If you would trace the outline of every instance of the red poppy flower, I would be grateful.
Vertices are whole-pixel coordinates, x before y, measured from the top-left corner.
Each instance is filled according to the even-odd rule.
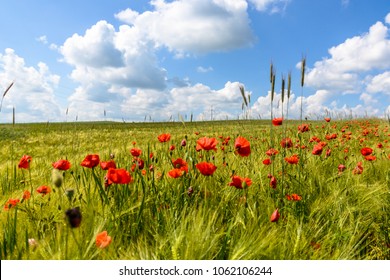
[[[228,137],[224,138],[223,143],[222,141],[222,145],[226,146],[226,144],[227,146],[231,138],[230,137],[229,135]]]
[[[6,203],[4,206],[4,210],[7,211],[13,207],[14,207],[21,201],[18,199],[14,199],[10,198]]]
[[[164,134],[160,134],[158,137],[158,139],[161,143],[165,142],[168,142],[170,140],[171,136],[169,133],[162,133]]]
[[[284,138],[283,140],[282,138],[281,145],[284,148],[291,148],[293,145],[293,143],[291,139],[289,138]]]
[[[247,186],[248,187],[252,184],[252,180],[248,178],[245,177],[245,178],[235,175],[234,174],[231,178],[232,181],[229,184],[229,186],[233,186],[238,189],[242,189],[243,188],[243,184]]]
[[[371,155],[373,151],[372,149],[368,147],[365,147],[361,149],[361,153],[363,156],[367,156]]]
[[[318,144],[314,146],[312,152],[313,155],[321,155],[321,154],[323,150],[323,145],[319,144]]]
[[[363,170],[363,167],[362,162],[358,162],[356,166],[353,170],[352,172],[356,175],[357,174],[362,174]]]
[[[272,148],[270,148],[267,152],[266,150],[266,155],[270,156],[274,156],[278,154],[279,153],[276,149]]]
[[[110,237],[107,233],[107,231],[104,231],[98,234],[97,233],[96,240],[96,246],[101,249],[103,249],[110,245],[110,244],[112,240],[111,235]]]
[[[29,166],[32,159],[32,157],[28,155],[23,155],[18,165],[18,168],[25,169],[29,169],[30,166]]]
[[[109,168],[114,168],[114,169],[116,168],[116,164],[114,160],[112,160],[108,161],[100,162],[100,165],[101,169],[106,170],[111,169]]]
[[[141,155],[142,151],[141,149],[136,148],[132,148],[130,151],[131,155],[134,157],[139,157]]]
[[[99,155],[95,154],[89,154],[91,155],[87,155],[83,161],[81,162],[81,166],[89,168],[93,168],[99,165],[100,160]]]
[[[56,162],[52,163],[52,166],[56,169],[65,171],[69,169],[71,166],[70,162],[67,160],[66,160],[61,159]]]
[[[202,162],[195,165],[198,170],[199,170],[202,175],[207,176],[213,175],[214,171],[215,172],[217,168],[213,163],[203,162]]]
[[[216,148],[218,141],[214,138],[202,137],[197,140],[196,151],[204,150],[209,151],[207,150],[212,150],[217,151],[217,148]]]
[[[31,193],[27,190],[26,189],[23,193],[23,195],[22,199],[25,200],[29,199],[31,197]]]
[[[133,164],[131,168],[131,170],[133,173],[136,169],[137,167],[140,171],[141,170],[144,168],[144,161],[140,158],[133,158]]]
[[[286,157],[285,160],[287,162],[290,164],[297,164],[299,161],[299,156],[295,154],[290,157]]]
[[[311,245],[313,249],[317,250],[320,249],[321,246],[322,245],[313,241],[311,241],[310,244]]]
[[[343,172],[346,168],[346,166],[342,164],[341,163],[338,167],[338,169],[339,173]]]
[[[279,219],[280,218],[280,214],[278,208],[272,213],[272,214],[270,218],[270,221],[273,222],[277,222]]]
[[[375,161],[376,160],[376,156],[370,155],[366,156],[365,155],[365,160],[370,161]]]
[[[318,143],[322,140],[316,136],[314,136],[309,140],[310,144],[312,142],[318,142]]]
[[[173,163],[174,168],[180,169],[186,172],[187,174],[188,172],[188,163],[184,160],[181,158],[179,158],[175,160],[172,160],[172,165]]]
[[[251,152],[250,147],[250,142],[245,138],[240,136],[239,135],[235,141],[235,146],[234,144],[235,150],[240,156],[246,157],[249,156]]]
[[[310,128],[308,124],[302,124],[298,126],[298,131],[303,133],[306,132],[310,131]]]
[[[272,120],[272,124],[275,126],[279,126],[282,125],[283,119],[284,118],[275,118]]]
[[[49,193],[51,192],[51,188],[47,186],[41,186],[37,188],[37,192],[41,194],[43,195],[41,196],[44,196]]]
[[[105,176],[106,186],[113,184],[111,183],[120,184],[127,184],[131,182],[132,182],[133,179],[132,178],[128,171],[124,169],[118,169],[110,168]]]
[[[176,168],[175,168],[171,170],[166,174],[170,177],[173,178],[177,178],[181,177],[184,173],[184,170]]]
[[[330,122],[331,120],[331,118],[330,117],[326,117],[323,119],[327,122]]]
[[[275,177],[271,175],[270,180],[270,185],[274,190],[277,186],[277,181]]]
[[[295,193],[294,193],[290,195],[287,194],[286,196],[287,200],[292,201],[299,201],[303,198],[301,196]]]
[[[170,152],[171,151],[175,150],[175,145],[171,145],[169,148]]]
[[[263,164],[266,165],[270,165],[272,162],[270,158],[267,158],[263,160]]]

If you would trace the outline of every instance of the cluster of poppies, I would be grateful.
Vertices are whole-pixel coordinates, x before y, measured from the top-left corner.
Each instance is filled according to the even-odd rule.
[[[107,172],[103,179],[106,189],[113,184],[128,184],[133,182],[132,172],[139,169],[144,176],[146,173],[144,160],[141,158],[142,150],[136,147],[134,142],[134,146],[130,151],[132,158],[132,164],[128,170],[123,168],[117,168],[114,158],[116,157],[111,153],[109,161],[101,161],[99,154],[90,154],[85,157],[80,164],[84,168],[94,168],[99,167]],[[318,137],[314,136],[310,138],[309,143],[313,143],[311,154],[315,156],[321,156],[325,150],[325,157],[331,156],[331,149],[327,147],[330,141],[337,139],[342,139],[342,141],[347,141],[351,139],[351,132],[347,131],[348,125],[341,129],[342,135],[341,137],[336,133],[326,134],[325,138],[328,142],[323,141]],[[210,150],[215,152],[219,149],[224,151],[230,140],[230,137],[221,137],[220,141],[213,137],[200,137],[196,142],[195,150],[198,152],[205,151],[206,155]],[[168,177],[174,179],[182,177],[190,172],[188,164],[183,158],[172,158],[171,163],[173,168],[166,173]],[[249,157],[251,153],[251,146],[249,141],[244,137],[238,135],[234,141],[234,153],[240,157]],[[195,164],[196,171],[203,176],[212,176],[218,168],[214,163],[206,160],[211,157],[204,157],[206,159]],[[76,228],[80,226],[82,218],[80,208],[76,208],[68,209],[65,213],[69,223],[72,228]],[[244,189],[252,185],[252,179],[234,174],[230,178],[229,186],[239,189]],[[282,149],[296,149],[310,149],[298,141],[295,145],[291,138],[285,137],[279,143]],[[4,206],[4,210],[8,210],[30,198],[31,194],[29,191],[25,190],[21,199],[10,198]],[[111,242],[111,238],[105,230],[97,235],[96,240],[96,246],[100,248],[106,248]],[[268,157],[261,161],[265,165],[271,165],[279,152],[275,147],[270,147],[265,153]],[[64,158],[52,163],[52,167],[57,170],[66,171],[71,168],[71,163]],[[359,150],[365,161],[375,161],[376,157],[372,148],[368,147],[364,147]],[[284,157],[284,162],[291,165],[297,165],[300,160],[300,153],[290,153],[290,155]],[[24,155],[17,166],[21,169],[29,169],[32,157],[28,155]],[[51,192],[51,187],[43,185],[37,188],[36,192],[44,196]],[[302,200],[302,195],[294,193],[284,195],[288,201],[298,201]],[[170,142],[171,137],[170,133],[164,133],[157,136],[158,141],[162,143]],[[362,174],[364,169],[362,161],[359,161],[352,170],[352,174]],[[269,184],[272,189],[276,189],[278,182],[276,176],[268,173]],[[298,133],[306,133],[312,130],[309,124],[300,124],[298,127]],[[270,222],[277,222],[280,217],[280,212],[278,207],[272,214],[270,218]],[[280,126],[283,124],[283,118],[274,118],[271,125]],[[337,168],[340,175],[347,167],[343,164],[339,164]],[[376,133],[365,127],[361,135],[366,136],[370,133]],[[180,144],[184,148],[187,144],[187,139],[183,139]],[[153,172],[155,167],[151,163],[148,167],[149,171]],[[168,150],[172,151],[175,149],[175,145],[170,145]],[[193,189],[189,188],[187,193],[191,196]],[[378,143],[377,148],[383,148],[382,143]],[[151,152],[148,158],[153,159],[154,155]],[[329,118],[324,119],[328,123],[332,120]],[[343,152],[348,153],[348,149],[346,147]],[[218,146],[221,141],[221,146]]]

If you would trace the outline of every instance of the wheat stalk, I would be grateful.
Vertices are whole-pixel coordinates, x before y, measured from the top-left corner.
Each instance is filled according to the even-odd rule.
[[[306,57],[303,57],[301,63],[301,87],[305,86],[304,85],[304,81],[306,66]]]
[[[10,89],[14,84],[14,80],[7,88],[4,92],[2,96],[1,102],[0,105],[0,113],[1,111],[3,100],[6,95]]]
[[[283,75],[282,76],[282,82],[281,97],[282,103],[284,102],[285,88],[285,79]]]
[[[248,103],[247,99],[245,95],[245,90],[243,85],[240,85],[239,87],[244,103],[246,107],[248,107]]]

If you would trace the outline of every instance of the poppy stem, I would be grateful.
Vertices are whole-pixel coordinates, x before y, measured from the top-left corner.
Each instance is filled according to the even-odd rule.
[[[73,228],[72,230],[71,228],[71,232],[74,240],[78,248],[78,249],[80,256],[80,260],[82,257],[82,249],[79,242],[78,241],[76,235]]]

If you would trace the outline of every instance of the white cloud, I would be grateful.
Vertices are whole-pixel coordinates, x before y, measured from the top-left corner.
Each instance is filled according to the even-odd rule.
[[[121,26],[117,32],[112,25],[104,21],[100,21],[85,32],[83,36],[76,34],[66,40],[61,49],[65,61],[75,67],[71,75],[74,80],[78,82],[84,87],[83,91],[87,92],[88,88],[106,87],[113,84],[124,87],[156,88],[161,89],[165,88],[166,73],[164,69],[158,67],[156,60],[155,54],[151,48],[149,43],[144,41],[137,28],[126,25]]]
[[[290,1],[291,0],[249,0],[255,7],[257,10],[263,12],[268,11],[271,13],[277,13],[284,12],[286,8]]]
[[[3,54],[0,53],[0,82],[1,88],[5,89],[12,81],[15,81],[13,86],[4,98],[4,100],[1,114],[5,114],[7,119],[11,122],[12,108],[15,107],[16,111],[17,122],[30,122],[46,120],[58,120],[60,115],[60,109],[54,97],[54,91],[60,82],[60,77],[51,73],[47,65],[41,62],[36,66],[27,66],[23,58],[17,55],[13,49],[7,48]]]
[[[239,88],[240,83],[236,82],[227,82],[223,88],[219,90],[214,90],[203,84],[197,84],[192,86],[180,88],[175,88],[170,91],[171,99],[167,107],[168,111],[183,113],[193,113],[197,115],[201,113],[207,113],[210,115],[210,110],[214,111],[214,116],[223,116],[230,115],[231,118],[235,114],[241,113],[242,97]],[[227,112],[229,108],[230,113]]]
[[[213,119],[237,118],[242,112],[241,107],[242,100],[238,82],[227,82],[222,89],[214,90],[205,85],[201,84],[190,85],[183,87],[163,90],[145,89],[137,89],[133,91],[124,91],[119,94],[117,89],[115,98],[109,98],[103,102],[87,98],[85,93],[80,86],[70,101],[69,110],[69,115],[73,117],[78,116],[78,120],[102,120],[104,109],[108,118],[115,119],[123,119],[127,120],[130,116],[132,121],[153,120],[169,120],[171,117],[177,120],[178,114],[189,117],[192,113],[194,120],[210,119],[212,114]]]
[[[367,91],[370,93],[384,93],[388,95],[390,95],[390,71],[387,71],[372,77],[367,85]]]
[[[45,35],[43,35],[35,39],[38,40],[36,41],[43,43],[43,44],[47,44],[48,43],[47,36]]]
[[[115,31],[113,26],[104,21],[100,21],[86,31],[85,35],[83,36],[76,34],[66,40],[61,50],[66,62],[76,66],[81,65],[85,67],[99,68],[102,67],[120,67],[124,65],[123,60],[122,53],[118,50],[114,44]]]
[[[390,13],[388,13],[385,18],[385,22],[388,24],[390,24]]]
[[[130,9],[131,8],[128,8],[114,15],[117,19],[127,24],[132,25],[134,24],[136,19],[139,15],[139,13]]]
[[[364,90],[366,77],[372,70],[382,71],[390,68],[390,41],[388,37],[389,33],[389,29],[382,22],[378,22],[372,25],[367,33],[347,39],[346,41],[329,49],[330,57],[316,62],[313,68],[308,70],[306,77],[306,84],[315,88],[328,90],[333,92],[350,93],[356,93]]]
[[[206,68],[207,67],[198,66],[197,68],[197,72],[201,73],[205,73],[212,72],[214,70],[213,67],[210,66]]]
[[[100,117],[104,109],[109,117],[120,118],[130,115],[139,120],[149,113],[155,118],[161,117],[165,118],[175,112],[188,112],[192,110],[195,115],[203,112],[205,106],[215,106],[215,111],[224,112],[228,107],[213,105],[231,101],[232,96],[240,97],[238,87],[233,91],[230,87],[232,83],[227,83],[224,89],[213,90],[202,84],[191,85],[189,79],[184,77],[167,78],[167,71],[158,65],[157,52],[163,46],[178,56],[229,50],[249,45],[253,39],[247,12],[247,2],[243,0],[180,0],[169,2],[160,0],[151,2],[153,10],[142,13],[127,9],[116,14],[116,18],[125,23],[117,28],[105,21],[100,21],[86,30],[85,34],[73,34],[59,49],[63,57],[63,61],[75,67],[70,77],[80,85],[69,98],[69,111],[80,119]],[[213,71],[212,67],[198,67],[199,72],[208,72]],[[86,108],[97,110],[97,113],[83,112]],[[168,89],[168,83],[174,86]],[[242,103],[237,103],[239,110]]]
[[[291,94],[288,104],[286,99],[283,105],[283,115],[289,119],[299,119],[301,115],[301,105],[303,110],[302,117],[313,120],[317,119],[321,119],[327,115],[329,115],[333,118],[339,118],[362,117],[367,115],[376,116],[380,115],[382,113],[377,105],[379,101],[372,96],[367,94],[362,94],[360,97],[364,104],[357,104],[351,107],[342,102],[338,101],[341,96],[337,97],[337,94],[324,90],[319,90],[312,94],[302,97]],[[261,96],[256,100],[251,109],[252,117],[266,119],[271,117],[271,110],[270,91],[267,96]],[[277,93],[274,97],[273,108],[273,117],[282,117],[282,111],[281,94]],[[287,106],[288,108],[288,117],[287,114]]]
[[[371,94],[363,93],[361,94],[359,99],[363,101],[365,105],[374,105],[378,104],[378,100],[374,98],[375,97]]]
[[[174,52],[179,56],[182,56],[189,53],[194,54],[199,54],[211,52],[225,51],[249,45],[253,42],[253,35],[249,23],[249,18],[247,12],[247,4],[245,0],[179,0],[171,2],[166,2],[162,0],[150,1],[155,10],[136,15],[128,11],[116,16],[124,22],[131,22],[135,26],[143,33],[145,37],[154,42],[156,46],[163,46]]]

